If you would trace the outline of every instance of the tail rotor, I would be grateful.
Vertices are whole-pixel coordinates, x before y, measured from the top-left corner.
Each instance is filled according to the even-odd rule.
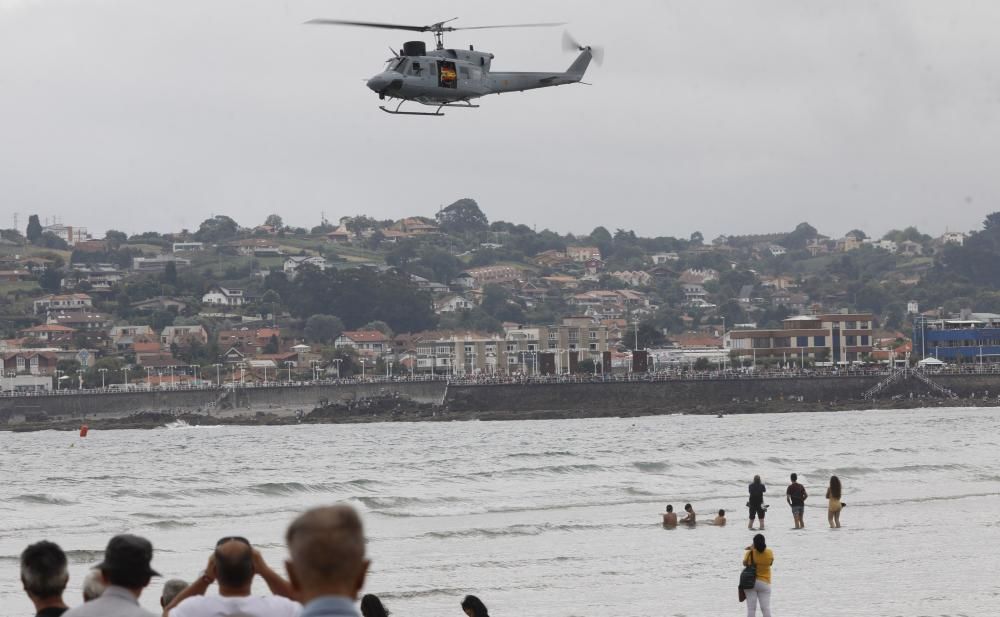
[[[594,62],[599,65],[603,65],[604,53],[604,48],[601,46],[588,46],[582,45],[571,36],[568,31],[564,31],[562,42],[564,51],[590,51]]]

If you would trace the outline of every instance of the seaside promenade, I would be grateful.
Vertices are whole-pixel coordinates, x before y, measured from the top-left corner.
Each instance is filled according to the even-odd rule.
[[[140,383],[93,389],[4,394],[0,399],[0,427],[12,428],[25,424],[132,417],[140,414],[197,415],[220,419],[258,421],[261,416],[299,418],[326,406],[358,407],[359,401],[392,398],[397,419],[494,419],[536,417],[578,417],[672,413],[746,413],[776,411],[818,410],[915,405],[922,401],[974,400],[976,405],[1000,403],[1000,366],[977,365],[939,370],[869,368],[806,370],[659,371],[651,373],[493,376],[407,375],[301,381],[168,383],[155,387]],[[324,416],[328,422],[358,415],[347,412]],[[416,407],[427,413],[407,413]]]

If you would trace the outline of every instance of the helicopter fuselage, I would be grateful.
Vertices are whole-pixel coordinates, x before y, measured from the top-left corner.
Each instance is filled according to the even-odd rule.
[[[437,105],[464,102],[490,94],[519,91],[580,82],[592,56],[589,49],[584,49],[566,72],[494,72],[490,71],[493,54],[471,50],[440,49],[427,51],[421,42],[406,43],[402,54],[390,60],[385,70],[369,79],[366,85],[381,97],[410,100],[429,105]]]

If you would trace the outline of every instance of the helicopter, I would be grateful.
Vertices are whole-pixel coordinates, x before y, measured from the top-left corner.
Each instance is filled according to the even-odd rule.
[[[390,48],[393,54],[383,71],[367,80],[367,86],[379,95],[380,100],[399,99],[394,110],[380,104],[380,110],[391,114],[425,116],[443,116],[442,108],[479,108],[472,101],[486,95],[512,92],[577,83],[581,82],[592,59],[599,64],[604,56],[601,48],[581,45],[564,32],[563,47],[580,53],[565,72],[497,72],[491,70],[492,53],[475,50],[471,44],[468,50],[444,48],[444,33],[463,30],[560,26],[564,23],[540,23],[461,27],[447,25],[458,17],[428,25],[418,26],[333,19],[311,19],[305,24],[363,27],[433,33],[437,47],[429,52],[424,41],[407,41],[398,53]],[[432,112],[400,110],[406,102],[414,102],[437,108]]]

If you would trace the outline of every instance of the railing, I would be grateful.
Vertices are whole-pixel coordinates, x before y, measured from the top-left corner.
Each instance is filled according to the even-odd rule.
[[[206,379],[200,384],[177,383],[163,383],[154,386],[140,383],[124,388],[119,384],[103,388],[45,390],[0,393],[0,398],[52,396],[82,396],[98,394],[126,394],[147,392],[214,391],[238,389],[285,388],[324,386],[344,386],[364,384],[393,384],[443,382],[458,386],[595,383],[636,383],[643,382],[799,379],[803,380],[860,377],[881,377],[881,381],[866,392],[864,398],[870,398],[903,376],[913,374],[936,392],[950,397],[955,396],[953,392],[933,382],[927,375],[1000,375],[1000,364],[991,364],[925,370],[904,368],[899,369],[859,367],[853,368],[787,369],[769,369],[765,370],[739,369],[700,371],[677,369],[660,370],[648,373],[531,375],[527,374],[497,375],[480,374],[473,376],[434,374],[389,376],[385,375],[316,380],[251,382],[227,381],[220,384]]]
[[[863,393],[862,398],[866,400],[871,400],[879,393],[887,388],[894,383],[906,377],[909,369],[904,367],[893,371],[886,377],[880,381],[874,386]]]
[[[924,383],[934,391],[948,398],[957,399],[958,395],[951,390],[935,382],[928,377],[920,370],[912,372],[915,377]]]

